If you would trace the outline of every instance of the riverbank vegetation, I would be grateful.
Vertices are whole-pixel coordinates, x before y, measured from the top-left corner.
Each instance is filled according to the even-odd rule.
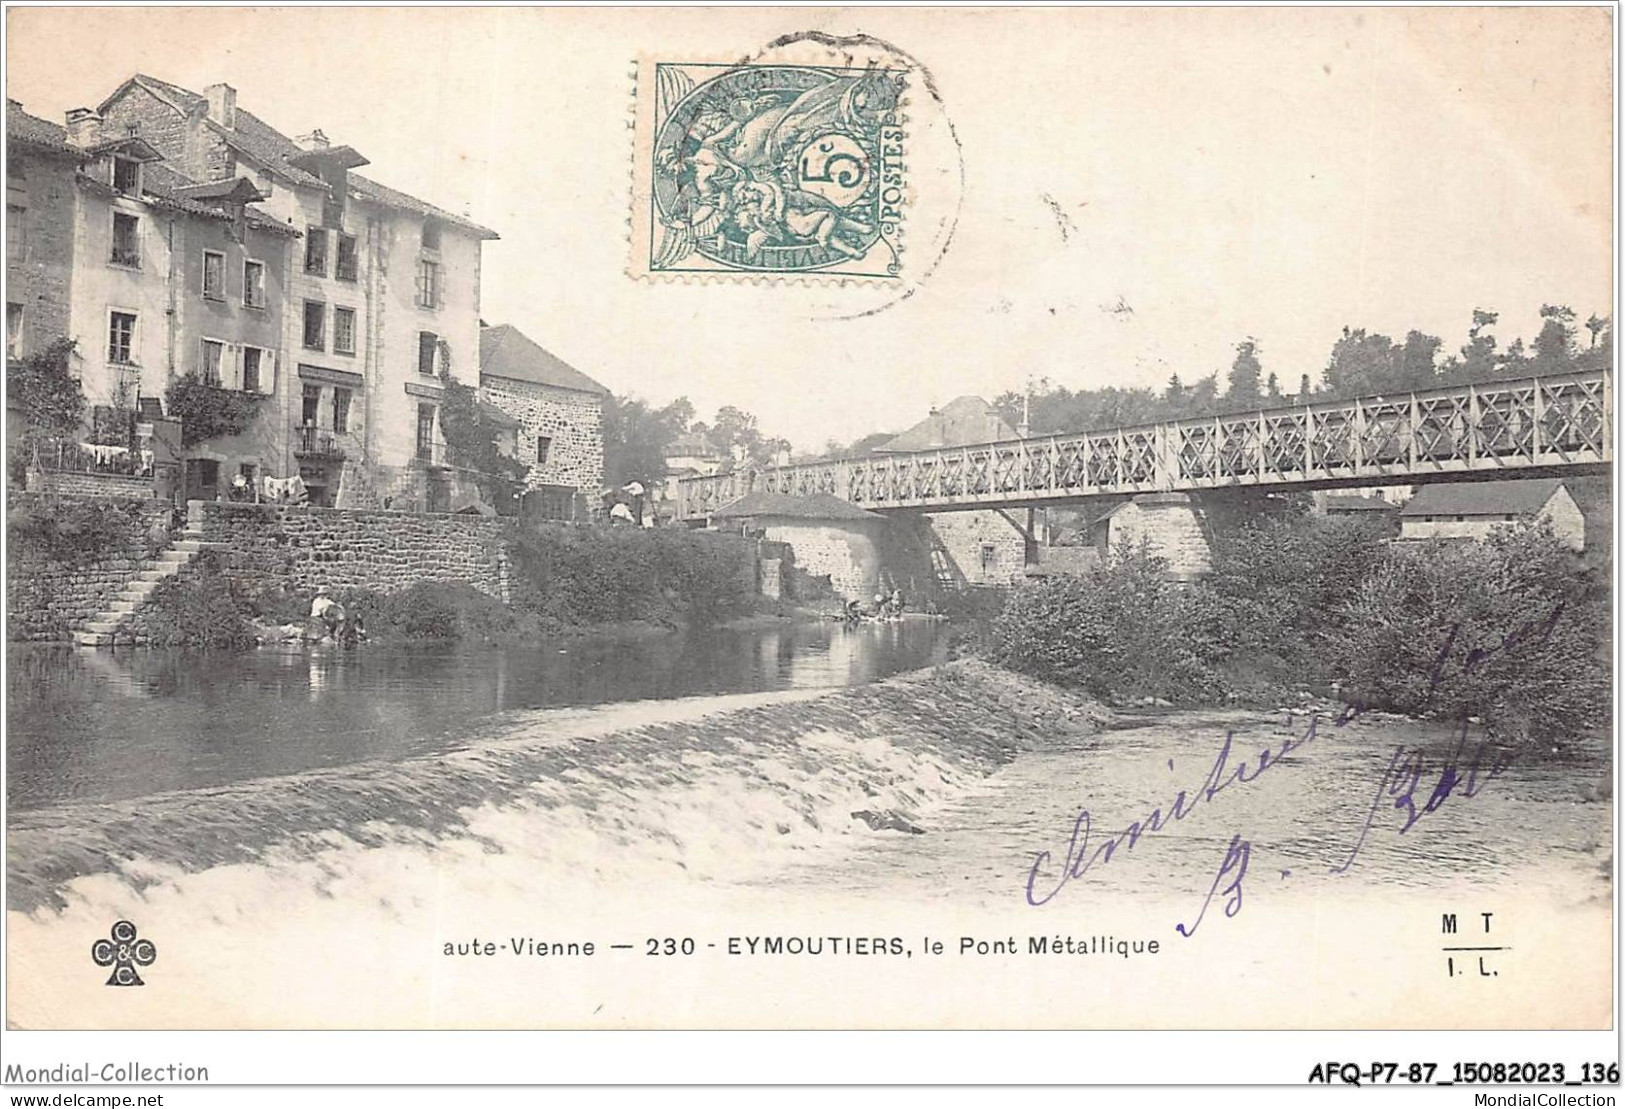
[[[1262,522],[1216,542],[1213,574],[1196,584],[1168,582],[1165,564],[1142,548],[1119,548],[1086,576],[1049,578],[1015,590],[989,628],[983,651],[998,664],[1120,703],[1150,699],[1178,705],[1294,702],[1309,692],[1335,692],[1350,705],[1426,717],[1481,720],[1491,732],[1508,739],[1556,740],[1606,725],[1609,709],[1609,592],[1606,568],[1587,568],[1545,526],[1526,521],[1496,530],[1482,542],[1394,544],[1358,521],[1300,517]]]

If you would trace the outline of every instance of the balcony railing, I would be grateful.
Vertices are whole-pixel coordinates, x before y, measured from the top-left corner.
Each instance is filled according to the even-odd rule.
[[[314,426],[300,426],[295,429],[296,437],[294,450],[296,454],[307,456],[322,456],[334,458],[344,458],[345,453],[337,433]]]

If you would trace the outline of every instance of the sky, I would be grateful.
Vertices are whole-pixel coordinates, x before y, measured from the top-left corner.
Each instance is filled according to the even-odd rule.
[[[1286,389],[1319,372],[1344,325],[1400,336],[1417,327],[1459,348],[1475,306],[1501,312],[1500,338],[1533,337],[1543,302],[1608,316],[1613,298],[1611,24],[1608,9],[707,9],[9,9],[6,94],[47,119],[98,101],[138,70],[195,90],[226,80],[245,107],[289,135],[319,129],[371,159],[363,174],[475,219],[502,235],[484,248],[482,317],[514,326],[611,389],[659,404],[686,395],[703,416],[732,403],[804,451],[912,425],[933,406],[967,393],[991,397],[1044,377],[1071,388],[1156,385],[1227,370],[1237,341],[1252,336]],[[911,92],[904,286],[648,282],[628,276],[633,110],[637,60],[732,62],[799,30],[870,34],[895,44],[927,72],[938,99]]]

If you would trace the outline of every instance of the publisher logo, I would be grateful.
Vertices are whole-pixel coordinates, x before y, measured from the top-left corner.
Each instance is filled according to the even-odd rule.
[[[137,927],[130,921],[120,920],[111,927],[110,938],[97,939],[92,946],[92,959],[98,966],[114,968],[105,985],[110,986],[141,986],[145,984],[135,968],[149,966],[156,960],[156,947],[149,939],[137,939]]]

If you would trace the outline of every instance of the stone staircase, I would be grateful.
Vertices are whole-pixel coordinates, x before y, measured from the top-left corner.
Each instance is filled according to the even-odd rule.
[[[80,646],[98,646],[111,645],[123,624],[149,601],[153,592],[164,582],[179,572],[205,547],[198,524],[194,520],[155,558],[146,562],[142,570],[110,601],[105,609],[83,623],[73,631],[73,641]]]

